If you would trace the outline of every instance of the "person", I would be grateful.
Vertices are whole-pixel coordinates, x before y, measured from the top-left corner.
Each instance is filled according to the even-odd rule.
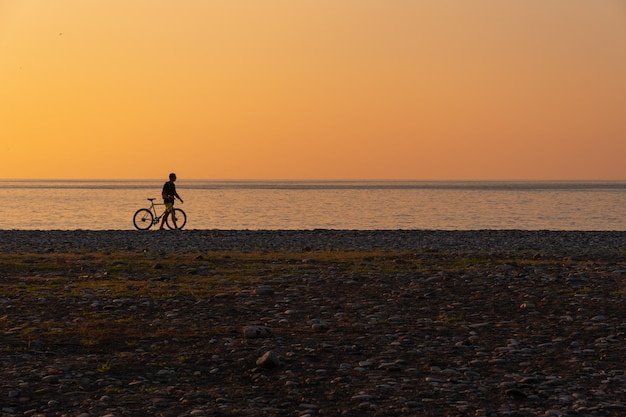
[[[182,204],[183,200],[179,195],[176,190],[175,182],[177,178],[175,173],[169,173],[169,181],[165,182],[163,186],[162,192],[162,196],[166,209],[166,211],[161,222],[160,230],[163,230],[167,218],[172,214],[174,226],[177,229],[176,220],[173,214],[173,208],[175,197],[179,199]]]

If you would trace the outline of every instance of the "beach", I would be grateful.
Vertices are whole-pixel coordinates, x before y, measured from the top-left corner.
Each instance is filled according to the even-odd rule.
[[[408,415],[447,416],[623,416],[626,412],[626,232],[527,231],[517,230],[446,231],[426,230],[347,231],[319,230],[60,231],[0,230],[0,331],[2,335],[0,378],[0,413],[4,416],[317,416],[385,416]]]
[[[548,231],[501,230],[455,231],[429,230],[339,230],[318,229],[314,230],[191,230],[173,231],[99,230],[95,231],[83,230],[0,230],[0,252],[38,252],[53,251],[57,252],[86,251],[156,251],[197,252],[231,250],[277,250],[289,252],[297,252],[311,250],[382,250],[411,251],[445,250],[457,253],[522,252],[537,252],[546,255],[564,256],[571,255],[615,255],[626,249],[626,231]]]

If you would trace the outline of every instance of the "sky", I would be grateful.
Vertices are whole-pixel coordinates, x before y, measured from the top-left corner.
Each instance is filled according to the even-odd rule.
[[[626,180],[626,3],[622,0],[236,0],[0,0],[0,179],[160,179],[173,170],[182,179],[405,180]]]

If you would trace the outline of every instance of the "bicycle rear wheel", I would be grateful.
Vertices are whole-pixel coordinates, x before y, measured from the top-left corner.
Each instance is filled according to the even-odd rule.
[[[167,216],[166,223],[169,229],[181,229],[185,226],[186,222],[186,216],[185,212],[181,209],[175,208],[168,218]],[[174,226],[174,218],[176,222],[176,226]]]
[[[133,218],[133,222],[135,227],[139,230],[147,230],[153,225],[154,216],[150,210],[143,208],[145,209],[140,209],[136,211]]]

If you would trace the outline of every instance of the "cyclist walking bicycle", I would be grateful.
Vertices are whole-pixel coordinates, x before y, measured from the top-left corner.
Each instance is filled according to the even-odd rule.
[[[175,198],[179,199],[182,204],[183,200],[179,195],[176,190],[175,182],[177,178],[175,173],[169,173],[169,181],[165,182],[163,186],[162,192],[162,196],[166,209],[165,213],[161,222],[159,230],[163,230],[167,219],[171,213],[174,226],[175,229],[177,229],[176,219],[174,215],[174,204]]]

